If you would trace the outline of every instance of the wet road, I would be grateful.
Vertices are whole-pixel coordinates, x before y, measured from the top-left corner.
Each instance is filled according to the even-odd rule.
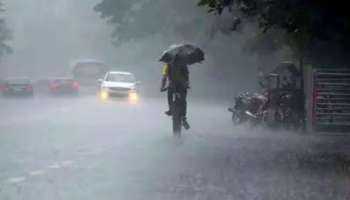
[[[271,132],[243,127],[234,128],[230,122],[230,118],[226,110],[226,105],[190,100],[189,117],[192,127],[179,142],[171,136],[170,119],[163,115],[165,104],[162,100],[152,99],[143,99],[139,105],[129,105],[125,102],[99,102],[94,96],[73,98],[0,99],[0,199],[53,200],[101,199],[108,200],[122,199],[139,200],[178,200],[185,199],[208,200],[220,199],[224,200],[297,199],[350,199],[349,164],[347,156],[336,156],[314,145],[315,138],[283,132]]]

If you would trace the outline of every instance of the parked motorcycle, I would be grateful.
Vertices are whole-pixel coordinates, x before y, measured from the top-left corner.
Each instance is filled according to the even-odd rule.
[[[261,76],[259,81],[261,88],[264,92],[261,94],[252,94],[246,93],[238,95],[235,99],[234,107],[229,108],[229,111],[232,112],[232,121],[236,124],[240,124],[248,121],[255,125],[259,124],[270,127],[293,129],[298,129],[304,127],[304,99],[302,93],[303,89],[301,86],[301,80],[302,78],[296,66],[290,62],[282,62],[269,74]]]
[[[255,125],[259,124],[260,123],[264,120],[264,113],[263,108],[267,102],[267,98],[260,94],[259,94],[240,93],[235,99],[235,101],[234,106],[229,108],[228,111],[232,113],[232,120],[235,125],[241,124],[246,122],[250,122],[250,124]]]
[[[303,124],[301,113],[302,112],[300,108],[299,102],[298,100],[299,98],[295,92],[285,92],[280,95],[276,111],[276,121],[279,122],[279,125],[287,129],[298,129],[302,127],[302,122]]]
[[[232,121],[235,125],[240,124],[246,121],[247,119],[244,113],[247,108],[249,104],[250,99],[249,98],[249,94],[247,93],[242,93],[235,97],[235,101],[233,106],[229,108],[228,107],[228,111],[232,113]]]

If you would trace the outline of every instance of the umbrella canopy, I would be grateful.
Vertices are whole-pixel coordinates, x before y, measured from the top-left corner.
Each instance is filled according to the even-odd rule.
[[[200,48],[190,44],[176,44],[178,45],[173,45],[169,47],[166,51],[164,51],[160,59],[161,62],[170,63],[176,62],[177,60],[181,60],[182,63],[183,61],[185,65],[190,65],[201,62],[204,60],[204,53]]]

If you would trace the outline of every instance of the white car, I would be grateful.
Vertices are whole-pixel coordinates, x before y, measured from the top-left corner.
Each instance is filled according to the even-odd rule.
[[[100,89],[99,95],[102,100],[106,100],[115,97],[128,97],[129,101],[134,101],[134,102],[138,101],[137,86],[138,82],[133,74],[129,72],[115,71],[109,71],[111,72],[107,72],[103,79],[99,79],[100,86],[99,91]]]

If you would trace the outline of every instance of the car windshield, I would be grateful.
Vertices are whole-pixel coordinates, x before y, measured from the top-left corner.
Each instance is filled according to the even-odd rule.
[[[76,73],[83,74],[87,74],[87,75],[100,73],[102,65],[92,64],[78,64],[76,68],[75,67]]]
[[[100,62],[78,62],[78,63],[74,65],[73,69],[71,72],[74,78],[75,79],[80,80],[91,81],[95,81],[97,77],[98,78],[104,75],[108,70],[107,71],[108,68],[104,63]]]
[[[63,78],[61,79],[55,79],[51,82],[60,83],[64,83],[71,82],[74,80],[72,79],[66,78],[68,79]]]
[[[131,83],[135,82],[135,78],[134,75],[130,74],[118,73],[110,73],[107,78],[106,80],[110,82],[120,82]]]
[[[8,82],[6,83],[11,84],[29,84],[30,82],[30,80],[26,79],[11,79],[6,81]]]

